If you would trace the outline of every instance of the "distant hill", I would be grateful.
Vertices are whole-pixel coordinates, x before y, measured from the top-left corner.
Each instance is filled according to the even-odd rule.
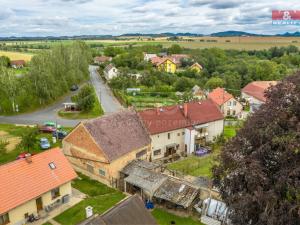
[[[210,36],[217,37],[226,37],[241,36],[265,36],[267,35],[262,35],[256,34],[240,31],[225,31],[221,32],[218,32],[210,34]]]
[[[199,36],[203,36],[202,34],[188,33],[190,32],[184,33],[173,33],[167,32],[165,33],[154,34],[152,33],[145,34],[139,33],[130,33],[119,35],[122,37],[140,37],[138,36],[142,37],[146,36],[153,37],[167,37],[180,36],[195,37]]]
[[[297,32],[291,33],[287,32],[283,34],[278,34],[275,36],[289,37],[300,37],[300,33],[298,30]]]

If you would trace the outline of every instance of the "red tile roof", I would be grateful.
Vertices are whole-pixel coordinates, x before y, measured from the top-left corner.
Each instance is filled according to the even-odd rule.
[[[36,155],[31,156],[32,162],[28,163],[25,159],[20,159],[0,166],[0,214],[5,213],[16,207],[29,201],[76,178],[77,176],[67,159],[59,148],[55,148]],[[48,165],[52,162],[55,164],[56,168],[52,170]]]
[[[103,56],[98,56],[94,58],[95,61],[103,63],[102,62],[112,61],[111,60],[112,58],[111,57]]]
[[[17,65],[15,66],[23,65],[24,66],[26,62],[24,61],[26,60],[13,60],[9,63],[12,65]]]
[[[175,64],[176,64],[174,60],[172,58],[168,57],[164,57],[164,59],[163,57],[159,63],[157,63],[157,65],[161,65],[162,64],[166,61],[168,60]]]
[[[155,65],[156,65],[162,61],[163,59],[160,57],[152,57],[151,59],[151,63]]]
[[[184,106],[180,105],[169,106],[141,111],[139,114],[148,130],[150,134],[156,134],[160,133],[189,127],[193,125],[197,125],[223,119],[223,116],[219,108],[210,100],[202,100],[204,101],[186,103],[187,109],[187,116],[184,115]]]
[[[208,98],[210,99],[218,105],[220,106],[222,105],[229,100],[235,97],[232,96],[232,95],[227,92],[222,88],[219,87],[213,90],[213,91],[209,93]]]
[[[242,90],[242,92],[246,93],[248,95],[252,96],[257,99],[263,102],[265,102],[266,101],[265,92],[271,85],[276,85],[277,83],[277,81],[254,81],[245,86]]]

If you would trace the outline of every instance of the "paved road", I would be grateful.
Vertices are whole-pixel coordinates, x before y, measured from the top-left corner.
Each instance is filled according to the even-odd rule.
[[[94,87],[98,98],[101,103],[103,109],[106,114],[119,111],[123,109],[123,107],[122,106],[114,96],[111,90],[110,89],[104,82],[100,77],[97,71],[97,66],[90,66],[89,69],[91,78],[91,82]]]
[[[46,121],[57,121],[57,123],[63,126],[67,126],[72,127],[77,125],[81,120],[73,120],[63,119],[58,116],[57,113],[63,106],[62,104],[65,102],[70,102],[71,95],[68,95],[55,103],[55,104],[48,106],[45,108],[32,113],[23,114],[15,116],[0,116],[0,123],[22,124],[26,124],[30,125],[35,124],[42,124]],[[102,105],[103,109],[105,113],[110,113],[115,112],[123,108],[113,95],[111,91],[107,85],[101,80],[97,72],[97,67],[91,65],[89,68],[90,73],[91,81],[96,91],[98,97]],[[75,94],[75,92],[71,94]]]

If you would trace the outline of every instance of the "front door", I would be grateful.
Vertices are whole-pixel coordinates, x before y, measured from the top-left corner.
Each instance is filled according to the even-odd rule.
[[[36,199],[37,212],[41,211],[42,209],[43,211],[43,207],[42,198],[40,197]]]

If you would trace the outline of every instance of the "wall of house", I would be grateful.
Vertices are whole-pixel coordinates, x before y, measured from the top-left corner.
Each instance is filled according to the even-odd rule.
[[[222,120],[218,120],[213,122],[208,123],[207,131],[208,131],[207,141],[213,141],[215,137],[216,137],[222,134],[223,132],[224,122],[223,118]]]
[[[34,214],[37,215],[37,212],[36,199],[40,197],[42,198],[43,207],[47,206],[51,204],[66,195],[71,195],[72,191],[71,182],[68,182],[59,187],[60,191],[60,195],[58,198],[52,199],[51,194],[51,189],[50,191],[27,202],[13,209],[8,212],[10,221],[9,225],[13,225],[23,224],[26,222],[25,218],[25,214],[28,213],[28,215]]]
[[[256,110],[263,104],[265,103],[255,98],[254,97],[243,92],[242,93],[242,98],[246,99],[249,102],[250,106],[250,112],[254,112]]]
[[[151,157],[153,160],[158,159],[164,157],[164,155],[166,151],[166,146],[174,143],[179,144],[179,147],[177,151],[181,152],[184,151],[185,147],[184,146],[184,141],[185,129],[183,128],[184,129],[173,130],[175,131],[166,132],[158,134],[151,135],[152,144],[152,157]],[[161,149],[161,154],[157,155],[154,155],[154,151]],[[170,140],[168,137],[168,133],[170,133]]]
[[[146,153],[141,159],[149,160],[151,152],[150,144],[141,148],[133,150],[129,153],[111,162],[109,162],[101,149],[95,144],[93,140],[83,126],[84,125],[79,125],[68,137],[63,140],[63,150],[68,159],[76,167],[74,167],[77,171],[82,172],[86,175],[103,183],[107,185],[112,186],[113,181],[119,179],[119,171],[123,169],[128,163],[137,158],[136,154],[146,149]]]
[[[237,116],[237,115],[241,114],[241,113],[243,109],[243,106],[235,99],[233,98],[224,103],[222,107],[221,108],[225,107],[224,108],[224,112],[223,115],[225,116],[229,116],[228,114],[228,110],[230,112],[230,116]],[[236,102],[236,104],[234,107],[233,102]]]

